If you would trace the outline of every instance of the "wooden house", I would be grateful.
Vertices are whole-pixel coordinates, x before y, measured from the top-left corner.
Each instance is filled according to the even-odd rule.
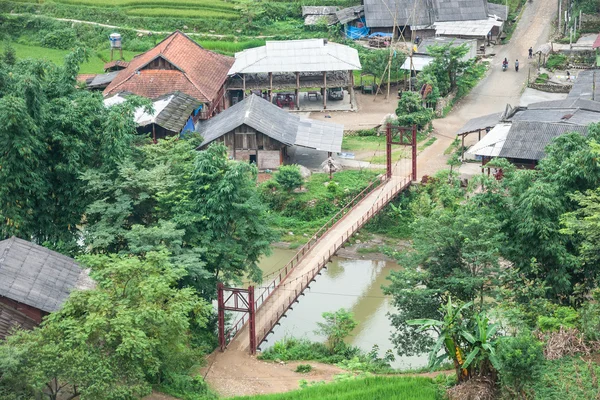
[[[93,287],[94,283],[88,275],[88,271],[81,268],[75,260],[43,247],[18,238],[14,237],[0,241],[0,339],[4,339],[16,327],[31,329],[41,323],[43,317],[52,312],[59,310],[71,291],[75,289],[88,289]]]
[[[204,139],[199,148],[200,151],[213,142],[224,143],[228,148],[231,159],[256,163],[260,170],[276,169],[285,162],[288,146],[299,146],[327,152],[340,152],[343,133],[343,125],[307,119],[285,111],[270,102],[255,95],[252,95],[207,121],[200,121],[196,126],[196,131],[200,133]]]

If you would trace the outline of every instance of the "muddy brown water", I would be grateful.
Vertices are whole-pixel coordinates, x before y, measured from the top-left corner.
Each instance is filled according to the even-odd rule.
[[[369,352],[376,343],[379,347],[379,355],[383,356],[387,349],[395,350],[390,338],[393,329],[387,315],[393,308],[389,298],[383,294],[381,286],[387,284],[387,277],[391,271],[398,270],[400,266],[393,262],[362,259],[349,259],[334,257],[332,261],[300,299],[275,328],[273,333],[267,337],[268,342],[263,342],[260,348],[264,350],[285,337],[306,338],[315,341],[324,341],[325,337],[315,333],[317,322],[322,321],[321,313],[335,311],[341,308],[349,309],[353,313],[358,325],[347,342]],[[286,264],[295,254],[294,250],[274,248],[271,256],[261,259],[260,266],[265,275],[277,270]],[[418,368],[427,365],[427,356],[401,357],[396,356],[396,361],[391,365],[395,368],[402,369]],[[271,278],[266,278],[265,283],[270,282]],[[258,289],[258,294],[262,291]]]

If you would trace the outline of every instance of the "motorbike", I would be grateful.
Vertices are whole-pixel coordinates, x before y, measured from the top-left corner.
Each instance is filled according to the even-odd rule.
[[[506,64],[502,64],[502,70],[503,72],[507,70],[508,65]]]

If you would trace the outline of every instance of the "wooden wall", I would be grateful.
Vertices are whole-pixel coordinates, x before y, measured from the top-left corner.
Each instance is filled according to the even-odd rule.
[[[33,307],[15,301],[2,296],[0,296],[0,340],[5,338],[15,326],[25,329],[32,329],[39,324],[46,313]]]
[[[215,140],[215,142],[224,143],[229,150],[230,157],[237,160],[250,162],[251,159],[256,159],[259,170],[272,169],[276,169],[282,164],[286,149],[286,145],[246,125],[243,125]]]

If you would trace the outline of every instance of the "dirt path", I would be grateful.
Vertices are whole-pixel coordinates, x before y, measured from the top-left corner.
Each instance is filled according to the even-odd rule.
[[[421,152],[418,163],[419,175],[431,174],[446,168],[447,157],[443,153],[453,140],[458,129],[471,118],[495,112],[503,111],[507,103],[517,105],[526,80],[528,67],[527,50],[530,46],[534,47],[546,41],[550,33],[551,24],[556,11],[553,3],[538,1],[528,3],[510,43],[505,46],[497,46],[498,52],[486,77],[453,110],[447,117],[434,121],[436,142]],[[248,346],[247,339],[242,339],[225,353],[215,352],[211,357],[211,366],[206,379],[215,390],[224,395],[234,395],[280,392],[297,388],[299,380],[304,378],[293,372],[293,364],[286,366],[258,361],[245,353]],[[373,123],[361,118],[361,113],[334,113],[331,118],[341,118],[347,126],[351,124],[358,126],[362,123]],[[515,59],[519,59],[521,67],[518,73],[513,70],[501,72],[501,61],[505,56],[513,66]],[[336,372],[333,366],[318,366],[316,370],[323,374],[316,380],[330,380]],[[313,255],[307,257],[307,265],[323,256],[323,251],[315,248]],[[407,170],[407,165],[402,162],[395,166],[395,175],[404,175]],[[283,301],[274,296],[271,305],[265,304],[265,310],[274,309]],[[392,99],[385,101],[381,98],[381,102],[373,107],[392,107],[396,100]],[[313,113],[312,118],[323,119],[325,115]],[[265,326],[265,321],[257,320],[257,332],[260,326]],[[247,331],[242,331],[240,337],[247,338]],[[297,274],[305,273],[304,269],[298,268]],[[280,296],[286,296],[285,291],[280,291]],[[348,228],[344,225],[340,229]]]
[[[458,104],[446,118],[434,120],[434,134],[438,139],[435,143],[420,153],[418,163],[419,175],[430,175],[441,169],[447,168],[446,163],[448,156],[443,154],[455,137],[456,131],[470,119],[492,113],[504,111],[507,104],[514,106],[519,105],[519,100],[526,83],[529,66],[527,55],[529,47],[535,48],[548,41],[551,32],[552,22],[557,12],[556,3],[541,1],[528,2],[510,42],[504,46],[496,46],[497,52],[486,77],[464,98]],[[504,72],[500,69],[503,58],[508,58],[510,68]],[[514,63],[518,59],[520,64],[519,73],[515,72]],[[470,141],[477,139],[474,134]]]

